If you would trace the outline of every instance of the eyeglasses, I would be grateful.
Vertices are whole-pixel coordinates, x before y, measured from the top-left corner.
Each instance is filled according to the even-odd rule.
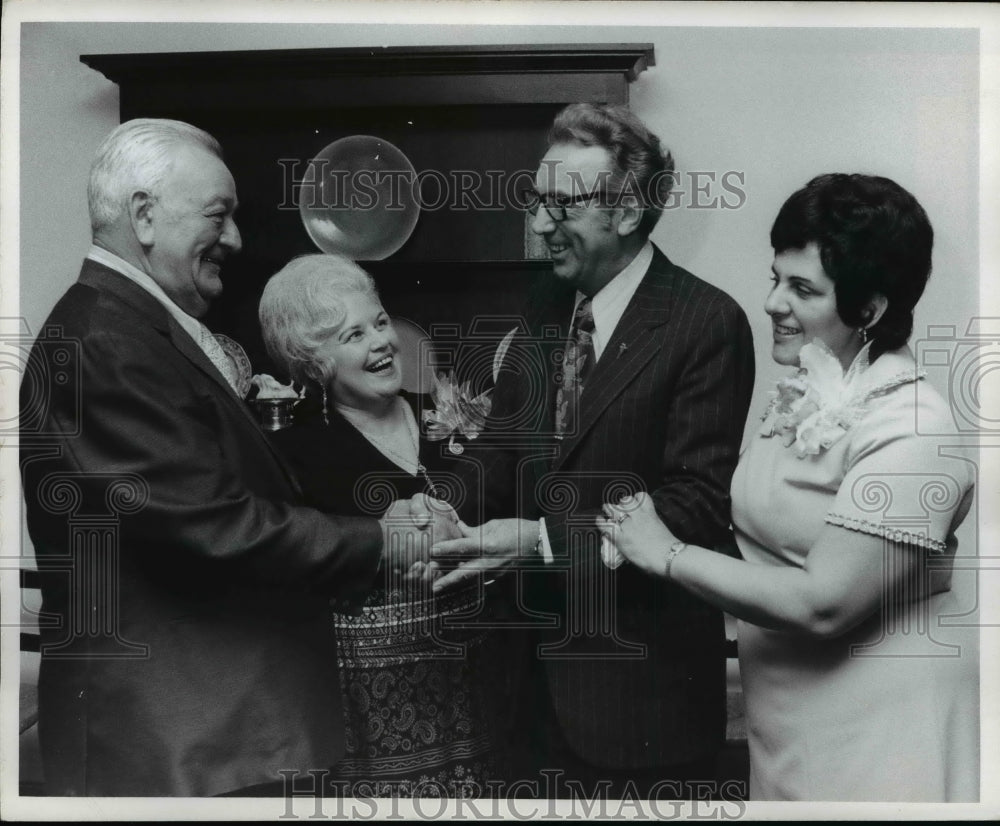
[[[526,188],[521,191],[521,202],[527,212],[533,215],[537,214],[539,207],[543,205],[554,222],[561,222],[567,219],[566,208],[597,197],[602,194],[602,190],[599,188],[591,192],[575,196],[561,195],[557,193],[548,193],[542,194],[533,188]]]

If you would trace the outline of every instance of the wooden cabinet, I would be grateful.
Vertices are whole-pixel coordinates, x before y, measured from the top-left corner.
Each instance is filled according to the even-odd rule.
[[[387,310],[428,330],[439,324],[467,326],[479,315],[517,313],[531,280],[545,276],[549,266],[526,255],[525,214],[510,203],[519,183],[527,185],[545,148],[545,134],[556,111],[571,102],[628,103],[628,84],[655,61],[651,44],[321,49],[100,55],[82,55],[81,60],[119,85],[121,118],[172,117],[198,125],[220,139],[242,203],[236,218],[243,237],[243,252],[225,266],[225,292],[206,320],[215,329],[242,342],[257,370],[269,370],[257,327],[256,305],[266,279],[295,255],[318,251],[302,225],[293,188],[316,153],[338,138],[361,134],[375,135],[402,149],[418,173],[423,201],[436,207],[423,210],[409,241],[387,260],[361,263],[375,276]]]

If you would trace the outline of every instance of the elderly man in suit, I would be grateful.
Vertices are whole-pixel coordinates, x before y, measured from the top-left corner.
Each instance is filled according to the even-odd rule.
[[[464,520],[491,519],[479,528],[463,528],[466,537],[437,544],[432,552],[443,561],[461,553],[475,556],[436,582],[441,589],[466,576],[505,565],[521,569],[509,578],[523,621],[535,625],[532,649],[520,723],[513,727],[538,769],[552,769],[588,794],[666,797],[700,793],[688,781],[711,780],[726,726],[723,615],[697,599],[614,558],[602,547],[595,525],[602,504],[639,489],[650,492],[660,516],[678,538],[711,546],[725,543],[729,533],[729,485],[736,463],[754,378],[753,345],[745,314],[729,296],[672,263],[649,239],[671,189],[673,162],[658,140],[628,109],[579,104],[568,107],[557,116],[528,201],[533,231],[544,239],[553,263],[552,276],[538,284],[498,374],[490,420],[476,447],[481,451],[484,505]]]
[[[280,794],[282,773],[324,769],[336,763],[345,749],[329,598],[354,598],[385,572],[408,570],[414,556],[430,550],[414,519],[420,504],[397,503],[388,519],[337,518],[297,505],[297,486],[236,391],[218,343],[199,320],[222,290],[219,271],[240,246],[235,185],[214,137],[178,121],[142,119],[121,124],[103,143],[92,166],[88,194],[94,239],[80,275],[53,310],[30,354],[21,397],[21,461],[29,530],[43,577],[42,654],[39,684],[40,740],[49,795],[208,796],[250,790]]]

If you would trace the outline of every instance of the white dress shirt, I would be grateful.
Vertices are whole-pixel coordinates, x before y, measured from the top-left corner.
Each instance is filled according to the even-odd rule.
[[[595,355],[595,362],[599,360],[607,344],[610,340],[623,314],[651,263],[653,258],[653,244],[647,240],[644,246],[627,266],[593,296],[591,305],[595,326],[592,342]],[[578,291],[576,305],[586,297]]]

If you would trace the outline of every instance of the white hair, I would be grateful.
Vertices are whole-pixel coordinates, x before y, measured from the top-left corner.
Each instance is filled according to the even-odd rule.
[[[259,305],[259,317],[265,346],[271,359],[284,370],[292,380],[302,383],[311,380],[323,386],[329,381],[332,365],[319,365],[315,359],[316,350],[346,319],[344,296],[353,293],[360,293],[378,300],[377,288],[371,276],[348,258],[331,254],[312,254],[296,257],[267,281]]]
[[[91,167],[87,192],[92,231],[97,231],[116,222],[127,207],[131,193],[142,190],[155,197],[157,190],[172,167],[174,149],[179,146],[199,146],[221,159],[222,151],[219,142],[208,133],[192,125],[176,120],[143,118],[126,121],[108,135],[98,149]]]

